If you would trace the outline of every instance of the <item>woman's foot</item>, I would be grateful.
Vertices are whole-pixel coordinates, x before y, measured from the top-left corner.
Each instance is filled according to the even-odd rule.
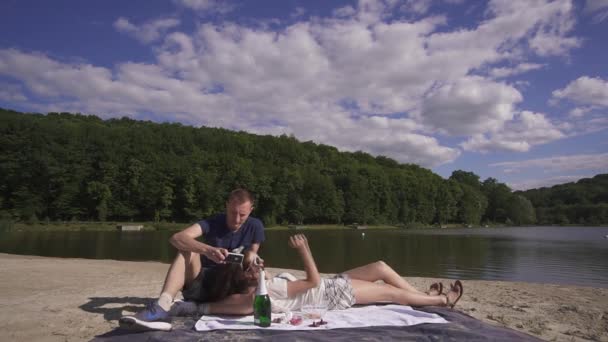
[[[442,294],[443,290],[443,285],[441,282],[438,282],[431,284],[429,290],[425,293],[432,296],[436,296]]]
[[[450,290],[446,293],[448,294],[441,294],[446,297],[445,298],[445,305],[448,307],[453,308],[459,300],[461,297],[463,293],[463,286],[460,280],[457,280],[454,284],[450,284]]]

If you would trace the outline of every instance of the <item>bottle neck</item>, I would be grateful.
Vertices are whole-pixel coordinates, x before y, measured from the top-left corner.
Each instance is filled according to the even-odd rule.
[[[256,291],[256,295],[266,295],[268,294],[266,286],[265,277],[265,273],[263,269],[260,269],[260,271],[258,281],[258,285]]]

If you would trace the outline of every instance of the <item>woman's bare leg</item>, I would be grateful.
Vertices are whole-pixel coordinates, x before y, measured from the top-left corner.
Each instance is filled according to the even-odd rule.
[[[376,262],[343,272],[353,279],[364,280],[364,281],[373,282],[381,280],[388,284],[400,289],[402,289],[421,294],[426,294],[423,292],[418,290],[404,279],[388,265],[383,261],[378,261]]]
[[[414,292],[388,285],[355,279],[351,279],[351,283],[353,288],[353,293],[357,304],[369,304],[381,302],[391,302],[403,305],[422,306],[447,306],[449,296],[450,302],[454,302],[459,295],[458,291],[450,290],[447,295],[437,296],[428,295],[423,293]]]

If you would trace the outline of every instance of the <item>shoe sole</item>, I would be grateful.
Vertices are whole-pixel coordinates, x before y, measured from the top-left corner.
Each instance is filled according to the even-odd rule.
[[[153,322],[143,321],[138,319],[134,317],[122,317],[119,321],[119,326],[124,329],[135,331],[148,331],[152,330],[157,331],[172,331],[172,325],[167,322],[157,322],[159,321]]]

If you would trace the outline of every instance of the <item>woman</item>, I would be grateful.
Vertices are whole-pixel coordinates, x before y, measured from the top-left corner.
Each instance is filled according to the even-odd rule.
[[[455,282],[447,293],[442,293],[440,283],[434,283],[428,293],[419,291],[402,278],[389,266],[382,261],[373,263],[350,270],[329,278],[321,278],[318,271],[305,236],[300,233],[289,238],[289,246],[298,252],[303,262],[306,275],[305,279],[297,279],[292,275],[283,273],[267,280],[267,287],[272,303],[273,312],[297,311],[307,304],[317,304],[321,301],[326,301],[329,310],[345,309],[355,304],[368,304],[386,302],[415,306],[447,306],[453,308],[462,295],[463,287],[460,281]],[[199,308],[200,314],[235,314],[244,315],[253,313],[252,303],[260,267],[249,259],[249,266],[244,270],[238,265],[224,265],[216,274],[215,287],[210,290],[211,303],[204,303]],[[377,283],[380,279],[384,283]]]

